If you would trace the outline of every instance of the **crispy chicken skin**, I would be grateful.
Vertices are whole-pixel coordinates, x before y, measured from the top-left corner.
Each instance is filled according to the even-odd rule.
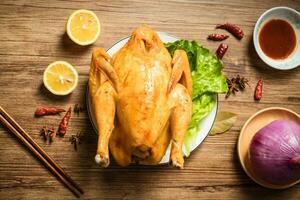
[[[126,166],[132,163],[136,163],[150,165],[155,165],[159,163],[166,151],[166,149],[171,141],[171,150],[170,161],[175,167],[183,168],[184,162],[182,151],[183,140],[191,118],[192,108],[191,94],[192,90],[192,84],[188,60],[186,53],[182,50],[177,50],[172,58],[157,34],[157,33],[148,27],[139,27],[133,33],[130,39],[125,46],[120,49],[112,58],[101,48],[94,49],[91,63],[89,83],[89,94],[91,98],[93,112],[99,132],[97,153],[95,157],[96,162],[106,168],[109,164],[109,150],[118,164],[122,166]]]

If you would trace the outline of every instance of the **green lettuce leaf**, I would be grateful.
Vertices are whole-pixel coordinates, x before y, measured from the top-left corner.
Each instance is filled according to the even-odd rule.
[[[199,123],[212,109],[214,107],[216,102],[213,95],[210,93],[204,93],[204,94],[197,98],[193,100],[192,109],[193,109],[192,114],[192,119],[190,123],[188,131],[185,136],[184,141],[184,154],[187,156],[191,153],[191,148],[196,141],[197,134],[199,133]]]
[[[195,139],[199,130],[199,123],[212,109],[216,103],[214,97],[215,93],[224,93],[228,91],[228,86],[226,82],[226,78],[222,72],[223,64],[216,56],[207,49],[203,47],[195,41],[180,40],[170,43],[166,43],[165,45],[172,57],[176,49],[181,49],[186,51],[189,61],[190,66],[193,85],[192,99],[193,101],[193,110],[192,117],[188,132],[185,136],[184,145],[184,152],[187,157],[190,152],[192,143],[195,143]]]
[[[200,96],[204,93],[210,92],[211,93],[223,93],[227,92],[228,88],[226,81],[226,78],[222,72],[223,64],[221,60],[217,58],[215,54],[212,53],[207,49],[203,47],[194,41],[183,40],[179,40],[172,43],[166,43],[165,46],[173,57],[175,50],[180,49],[185,50],[188,56],[189,61],[191,70],[193,85],[193,99],[194,99]]]

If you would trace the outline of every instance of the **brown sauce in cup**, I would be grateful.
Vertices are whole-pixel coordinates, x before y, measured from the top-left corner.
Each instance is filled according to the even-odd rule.
[[[294,50],[296,46],[296,35],[294,30],[292,26],[286,21],[279,19],[273,19],[264,24],[259,33],[259,44],[263,52],[269,57],[275,59],[283,59],[288,57]]]

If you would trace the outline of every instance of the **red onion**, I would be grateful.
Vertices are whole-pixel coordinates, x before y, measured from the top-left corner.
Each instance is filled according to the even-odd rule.
[[[249,153],[250,158],[250,162],[253,170],[256,175],[267,182],[276,185],[285,185],[293,183],[300,179],[300,125],[295,122],[286,120],[277,120],[272,122],[263,128],[258,131],[252,140]]]

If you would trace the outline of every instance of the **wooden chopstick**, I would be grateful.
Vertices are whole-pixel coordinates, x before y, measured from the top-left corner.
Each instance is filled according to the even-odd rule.
[[[30,135],[25,132],[25,130],[11,117],[0,105],[0,114],[1,114],[14,126],[17,131],[21,133],[24,138],[33,146],[34,146],[39,153],[42,154],[43,157],[63,176],[77,189],[78,189],[79,192],[83,194],[84,193],[83,191],[68,174],[64,171],[62,167],[57,163],[41,148],[39,144],[34,141],[30,136]]]
[[[10,130],[11,130],[14,135],[42,162],[54,175],[66,185],[68,189],[72,192],[78,197],[81,195],[79,193],[83,194],[84,192],[64,170],[35,142],[10,115],[0,106],[0,119],[3,124]]]

